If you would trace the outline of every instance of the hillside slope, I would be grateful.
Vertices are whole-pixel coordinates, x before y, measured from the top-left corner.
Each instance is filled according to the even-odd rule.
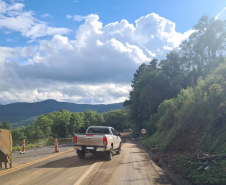
[[[14,123],[10,123],[10,127],[13,129],[24,127],[25,127],[37,121],[38,120],[38,116],[33,116],[35,117],[31,117],[27,119]]]
[[[157,123],[157,129],[155,133],[148,138],[141,142],[153,149],[152,151],[163,161],[169,166],[181,174],[193,184],[206,185],[212,184],[217,185],[224,185],[226,181],[225,171],[226,167],[226,88],[226,62],[224,62],[204,80],[199,77],[195,90],[190,87],[181,91],[177,98],[166,100],[159,106],[158,113],[153,117],[158,118]]]
[[[47,100],[43,101],[34,103],[14,103],[0,106],[0,122],[6,121],[10,123],[14,123],[25,120],[32,117],[41,115],[42,114],[50,112],[59,111],[63,109],[67,109],[71,112],[82,112],[88,109],[95,111],[99,113],[102,113],[112,109],[116,110],[117,109],[121,109],[122,107],[122,103],[110,104],[105,105],[101,104],[96,105],[86,104],[79,104],[63,102],[59,102],[54,100]]]
[[[195,91],[195,95],[193,89],[190,87],[181,91],[177,98],[166,100],[159,106],[157,116],[158,114],[157,131],[149,138],[149,145],[158,145],[158,148],[182,152],[194,152],[198,150],[217,152],[226,152],[226,143],[224,142],[226,139],[226,133],[225,135],[226,126],[226,63],[224,62],[212,73],[204,80],[199,77]]]

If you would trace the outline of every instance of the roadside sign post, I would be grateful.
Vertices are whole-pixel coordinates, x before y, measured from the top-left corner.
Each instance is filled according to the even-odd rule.
[[[143,138],[144,140],[144,136],[146,133],[146,129],[142,128],[144,129],[141,129],[141,133],[143,134]]]

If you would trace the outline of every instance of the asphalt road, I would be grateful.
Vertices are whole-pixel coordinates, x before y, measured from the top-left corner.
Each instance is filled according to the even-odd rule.
[[[130,142],[122,143],[122,151],[120,155],[114,155],[111,161],[106,161],[102,155],[96,155],[90,154],[86,155],[85,159],[79,159],[74,149],[72,144],[59,146],[59,153],[53,153],[54,150],[54,146],[41,148],[33,150],[27,151],[26,154],[21,154],[17,153],[13,154],[14,163],[13,164],[13,168],[9,169],[0,169],[0,184],[9,185],[17,185],[21,184],[26,185],[33,185],[31,184],[40,185],[48,184],[61,185],[102,185],[147,185],[169,185],[173,184],[169,178],[165,174],[149,157],[144,151],[140,149],[134,144]]]

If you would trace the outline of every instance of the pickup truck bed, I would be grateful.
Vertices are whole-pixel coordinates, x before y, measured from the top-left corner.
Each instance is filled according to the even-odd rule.
[[[117,137],[116,131],[111,127],[93,126],[88,128],[85,134],[77,134],[74,139],[74,148],[77,149],[77,153],[79,158],[82,159],[84,158],[86,153],[91,153],[95,154],[98,152],[104,152],[107,157],[106,158],[110,160],[111,160],[112,156],[112,153],[117,152],[115,153],[120,154],[121,148],[121,139],[118,135]],[[99,132],[100,133],[95,133],[95,132]]]
[[[105,151],[107,147],[103,145],[103,136],[104,138],[105,134],[97,134],[93,133],[95,134],[77,134],[77,145],[76,143],[75,148],[79,150],[94,151]]]

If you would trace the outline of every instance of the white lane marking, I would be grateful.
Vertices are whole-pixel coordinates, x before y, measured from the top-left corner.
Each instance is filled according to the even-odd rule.
[[[95,163],[81,176],[80,179],[73,185],[80,185],[82,182],[88,175],[92,170],[97,163]]]

